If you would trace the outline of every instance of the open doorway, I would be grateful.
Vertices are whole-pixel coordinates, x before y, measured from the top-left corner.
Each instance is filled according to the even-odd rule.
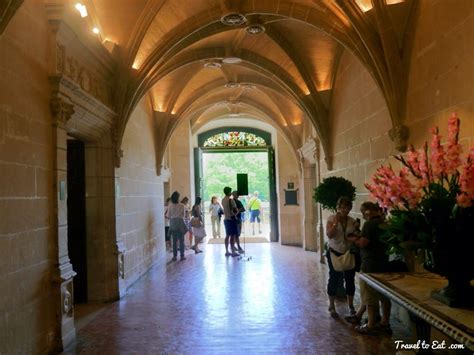
[[[74,289],[74,303],[87,303],[87,255],[86,232],[86,210],[85,187],[85,148],[84,143],[78,140],[69,139],[67,142],[67,211],[68,235],[68,252],[71,263],[76,274],[73,281]]]
[[[243,220],[242,227],[242,236],[253,238],[257,241],[263,238],[267,241],[270,241],[271,223],[272,216],[271,211],[270,184],[268,154],[267,150],[259,151],[208,151],[204,150],[202,156],[202,195],[204,202],[204,210],[209,212],[209,206],[212,196],[217,196],[219,201],[223,196],[223,187],[229,186],[237,191],[237,174],[246,174],[248,183],[247,189],[248,195],[244,192],[239,198],[247,210],[242,216]],[[212,229],[210,215],[206,214],[206,229],[211,232]],[[252,214],[252,219],[250,209],[253,209]]]

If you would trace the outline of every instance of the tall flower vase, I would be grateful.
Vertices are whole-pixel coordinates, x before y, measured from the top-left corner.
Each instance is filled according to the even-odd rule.
[[[439,290],[432,291],[431,297],[453,308],[470,308],[474,307],[474,286],[470,283],[474,276],[473,263],[473,257],[468,249],[467,253],[463,248],[455,250],[451,247],[446,248],[436,247],[431,251],[426,251],[424,267],[429,271],[440,275],[447,278],[448,282],[447,286]]]

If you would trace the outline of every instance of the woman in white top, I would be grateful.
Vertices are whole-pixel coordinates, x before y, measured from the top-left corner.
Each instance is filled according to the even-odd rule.
[[[194,237],[195,243],[191,248],[197,254],[203,251],[199,249],[198,244],[202,242],[202,241],[206,236],[204,221],[201,208],[201,197],[196,197],[195,202],[192,208],[192,221],[197,221],[200,223],[194,222],[197,224],[195,225],[191,222],[192,229]]]
[[[356,220],[348,215],[352,208],[352,200],[347,197],[340,197],[337,202],[337,213],[328,218],[326,229],[327,233],[329,249],[326,254],[329,268],[329,277],[327,291],[329,298],[329,311],[332,317],[338,317],[334,303],[340,279],[344,278],[346,294],[350,315],[356,314],[353,303],[353,299],[355,291],[355,268],[347,271],[339,272],[334,270],[331,260],[331,255],[339,256],[345,253],[350,249],[351,242],[346,238],[357,230],[358,226]]]
[[[209,211],[211,215],[211,219],[212,227],[213,238],[221,238],[220,232],[221,228],[221,224],[220,220],[219,211],[222,211],[222,207],[220,203],[218,201],[216,196],[212,196],[211,201],[211,203],[209,207]]]
[[[179,202],[180,193],[176,191],[170,196],[170,202],[167,209],[167,216],[170,221],[170,227],[169,232],[172,237],[173,245],[173,256],[172,261],[177,261],[177,244],[179,241],[180,254],[181,260],[185,260],[184,251],[185,251],[184,244],[184,235],[189,231],[184,221],[185,215],[185,206]]]

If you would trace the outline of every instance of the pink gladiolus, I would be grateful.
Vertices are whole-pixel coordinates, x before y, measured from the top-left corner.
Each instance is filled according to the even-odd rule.
[[[431,156],[432,172],[434,177],[441,178],[446,175],[446,169],[445,154],[443,146],[441,144],[441,136],[439,135],[438,128],[436,127],[432,129],[433,137],[432,135],[431,149],[432,147]]]
[[[461,192],[457,195],[457,202],[459,206],[464,207],[468,207],[473,206],[474,202],[474,148],[471,148],[470,153],[465,163],[462,168],[462,171],[460,175],[460,180],[459,180]]]
[[[410,144],[409,149],[407,155],[407,163],[409,166],[413,171],[416,177],[417,176],[422,176],[420,168],[420,163],[418,155],[419,155],[417,151],[416,152],[412,144],[411,146]]]
[[[448,140],[446,152],[446,174],[455,174],[462,162],[461,160],[462,146],[458,143],[460,126],[460,121],[457,115],[453,113],[448,122]]]

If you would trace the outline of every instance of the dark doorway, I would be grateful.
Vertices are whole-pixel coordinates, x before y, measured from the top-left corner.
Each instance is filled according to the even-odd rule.
[[[67,197],[68,225],[68,250],[70,259],[74,270],[77,274],[74,278],[74,297],[75,303],[83,303],[87,302],[87,273],[86,216],[85,185],[85,151],[83,142],[76,140],[67,140],[67,189],[68,193]]]

